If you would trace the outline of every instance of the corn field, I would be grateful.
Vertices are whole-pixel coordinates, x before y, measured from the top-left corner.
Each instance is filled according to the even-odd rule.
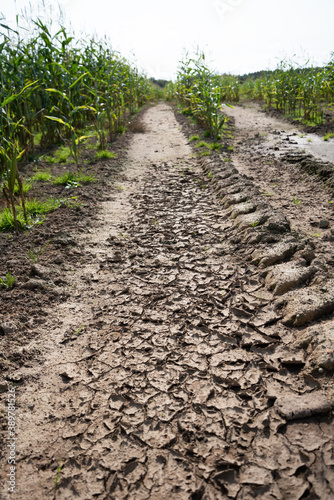
[[[315,124],[320,124],[323,122],[325,105],[334,102],[334,54],[331,61],[324,68],[309,68],[297,69],[285,62],[282,62],[279,68],[275,71],[256,79],[247,79],[242,85],[241,92],[246,98],[262,101],[270,108],[275,108],[286,114],[305,122],[311,122]]]
[[[111,140],[125,123],[129,115],[154,96],[154,88],[148,79],[116,52],[111,50],[106,41],[86,40],[77,40],[74,36],[67,33],[64,27],[58,26],[55,31],[51,23],[46,24],[39,19],[32,22],[34,27],[28,38],[21,37],[19,33],[5,25],[1,24],[0,63],[0,173],[5,182],[3,190],[7,203],[12,209],[15,216],[14,186],[17,182],[24,212],[24,200],[21,180],[17,166],[18,161],[34,156],[36,144],[44,149],[61,142],[67,143],[77,166],[79,159],[79,145],[89,137],[96,134],[101,149],[106,148],[107,140]]]

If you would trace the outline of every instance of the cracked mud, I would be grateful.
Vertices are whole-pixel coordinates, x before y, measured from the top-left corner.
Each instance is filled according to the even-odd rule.
[[[334,497],[333,390],[330,373],[334,366],[331,352],[334,303],[332,273],[328,250],[290,231],[287,215],[268,204],[251,182],[218,160],[201,162],[193,157],[169,105],[161,104],[145,112],[146,133],[134,137],[120,184],[109,201],[103,202],[92,232],[75,236],[79,242],[76,268],[68,271],[73,287],[70,299],[51,310],[35,344],[44,354],[44,364],[20,369],[18,383],[17,499],[167,499],[329,499]],[[45,268],[36,265],[29,289],[38,291]],[[329,371],[326,379],[319,376],[319,366]],[[324,279],[329,287],[321,294]],[[58,466],[62,466],[55,490]],[[311,307],[301,298],[308,295]],[[309,323],[320,316],[322,323]],[[213,172],[212,183],[206,172]],[[307,311],[317,312],[310,318]]]

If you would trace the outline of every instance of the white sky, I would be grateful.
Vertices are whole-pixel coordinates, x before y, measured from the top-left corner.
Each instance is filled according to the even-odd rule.
[[[295,53],[299,61],[305,62],[308,58],[312,64],[321,65],[329,61],[331,52],[334,52],[334,0],[165,0],[161,2],[155,0],[44,0],[48,12],[52,9],[54,19],[58,18],[58,4],[62,6],[66,24],[71,24],[76,34],[83,33],[109,37],[113,48],[132,61],[149,76],[167,79],[175,78],[178,64],[186,49],[193,55],[197,47],[205,51],[210,67],[221,73],[243,74],[264,69],[274,69],[283,57],[292,58]],[[14,26],[15,14],[20,14],[23,7],[36,18],[41,0],[7,0],[5,6],[0,6],[0,11],[5,17],[7,24]],[[40,13],[46,10],[40,8]]]

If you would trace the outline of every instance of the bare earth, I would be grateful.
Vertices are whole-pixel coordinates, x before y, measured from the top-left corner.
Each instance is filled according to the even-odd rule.
[[[334,497],[333,386],[334,354],[333,203],[333,194],[320,181],[302,172],[297,165],[284,165],[256,135],[277,130],[291,133],[290,127],[252,109],[246,110],[248,121],[242,120],[245,110],[235,110],[235,151],[231,162],[193,158],[193,152],[169,105],[160,103],[145,113],[146,134],[135,134],[113,199],[101,203],[99,214],[88,232],[74,235],[77,242],[77,265],[63,269],[72,288],[71,299],[50,310],[32,345],[44,359],[10,377],[17,380],[16,490],[13,494],[7,492],[8,464],[1,468],[2,498],[19,500],[126,499],[232,499],[329,500]],[[325,227],[319,227],[322,220],[329,222]]]

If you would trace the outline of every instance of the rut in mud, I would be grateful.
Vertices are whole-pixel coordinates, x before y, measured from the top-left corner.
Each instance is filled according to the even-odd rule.
[[[254,184],[225,162],[194,159],[169,106],[160,103],[145,114],[147,134],[135,136],[115,198],[103,204],[90,234],[77,236],[78,265],[68,275],[73,287],[72,298],[51,312],[37,345],[44,356],[44,365],[20,370],[23,383],[17,386],[17,478],[16,499],[54,498],[59,499],[224,499],[330,499],[334,496],[333,427],[331,412],[333,397],[331,378],[318,377],[319,359],[309,362],[306,351],[298,348],[298,334],[326,335],[330,329],[334,300],[331,286],[321,294],[317,284],[331,283],[330,265],[317,257],[317,245],[291,231],[288,218],[276,207],[266,204]],[[310,308],[295,298],[304,293],[318,300],[314,318],[325,321],[310,324]],[[281,295],[289,299],[280,304]]]

